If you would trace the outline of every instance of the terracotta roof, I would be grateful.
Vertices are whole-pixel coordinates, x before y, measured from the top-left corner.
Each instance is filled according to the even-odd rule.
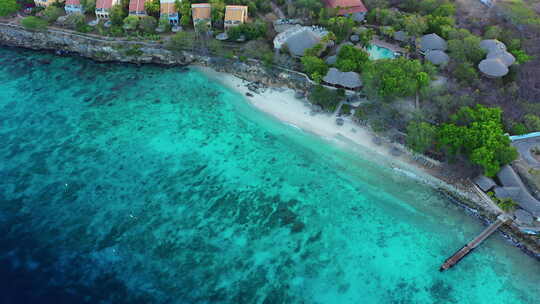
[[[225,19],[225,21],[238,21],[243,22],[247,16],[248,6],[247,6],[228,5],[230,6],[226,6]]]
[[[96,9],[101,9],[101,8],[105,9],[109,9],[114,5],[118,4],[119,0],[97,0],[96,3]]]
[[[80,5],[80,0],[66,0],[65,4],[68,5]]]
[[[160,13],[163,14],[176,14],[177,12],[177,10],[174,2],[161,2],[160,9]]]
[[[366,12],[368,11],[364,4],[363,4],[362,0],[325,0],[326,4],[327,7],[336,8],[340,8],[338,14],[341,15]]]
[[[196,4],[192,4],[192,16],[193,20],[200,19],[211,19],[211,5],[208,3],[200,3]]]
[[[145,2],[149,2],[153,0],[130,0],[129,7],[129,12],[141,12],[145,11],[144,4],[145,6]]]

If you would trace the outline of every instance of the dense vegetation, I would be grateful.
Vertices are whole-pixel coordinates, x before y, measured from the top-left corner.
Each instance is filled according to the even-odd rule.
[[[3,0],[1,1],[0,2],[0,17],[10,15],[14,13],[19,9],[19,5],[17,4],[16,0]]]

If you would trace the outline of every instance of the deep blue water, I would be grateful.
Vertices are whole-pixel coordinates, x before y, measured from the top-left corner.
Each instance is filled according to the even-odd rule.
[[[397,173],[367,150],[357,155],[276,121],[250,107],[243,97],[195,70],[96,63],[78,58],[61,58],[33,52],[0,47],[0,303],[536,303],[539,296],[540,265],[504,240],[496,234],[452,270],[440,274],[437,269],[446,257],[483,229],[483,225],[428,187]]]

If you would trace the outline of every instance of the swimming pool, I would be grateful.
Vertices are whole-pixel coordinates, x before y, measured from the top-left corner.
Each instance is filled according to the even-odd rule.
[[[396,58],[396,56],[395,52],[387,48],[372,44],[367,48],[368,54],[369,52],[369,57],[371,60],[386,59],[391,59]]]

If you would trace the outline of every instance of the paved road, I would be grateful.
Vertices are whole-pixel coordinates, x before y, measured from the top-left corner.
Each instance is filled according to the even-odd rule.
[[[540,162],[535,159],[530,151],[534,147],[540,147],[540,137],[534,137],[536,138],[531,138],[520,140],[515,141],[511,144],[517,148],[521,156],[530,167],[536,169],[540,169]]]

